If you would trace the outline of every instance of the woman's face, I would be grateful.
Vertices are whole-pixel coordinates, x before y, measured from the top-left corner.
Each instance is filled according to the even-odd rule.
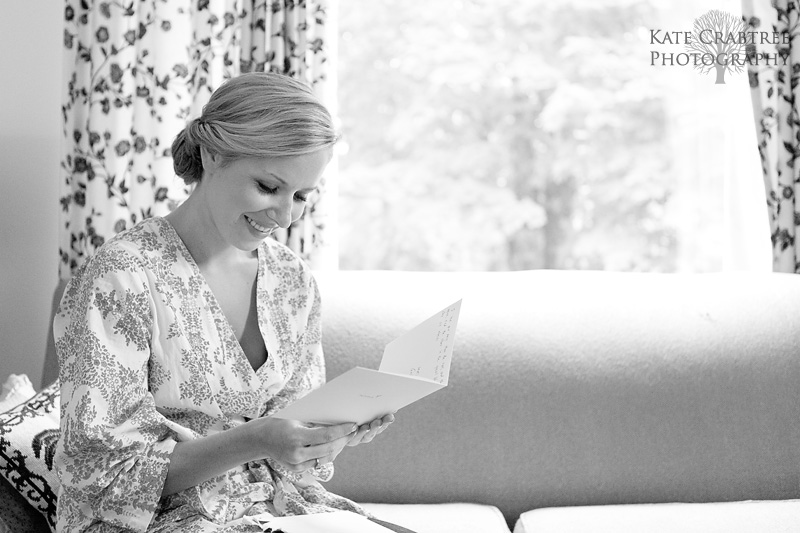
[[[317,188],[324,170],[331,158],[332,150],[325,149],[314,153],[298,156],[275,158],[241,158],[222,165],[219,156],[203,152],[204,176],[195,192],[200,192],[205,201],[211,223],[225,242],[241,250],[252,251],[278,227],[287,228],[302,215],[307,198]]]

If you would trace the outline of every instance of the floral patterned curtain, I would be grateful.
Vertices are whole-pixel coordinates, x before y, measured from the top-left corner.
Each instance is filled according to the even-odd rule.
[[[63,124],[61,203],[60,276],[64,280],[109,237],[149,216],[167,214],[190,192],[174,174],[170,153],[172,140],[188,120],[197,116],[215,88],[226,79],[243,72],[268,70],[287,74],[308,82],[322,98],[326,49],[324,36],[326,7],[324,0],[125,0],[121,2],[81,0],[65,0]],[[302,220],[275,237],[285,242],[313,265],[322,240],[323,212],[318,200],[310,202]]]
[[[800,155],[800,91],[797,87],[800,80],[800,39],[797,35],[800,2],[791,0],[743,0],[743,15],[749,31],[778,33],[779,39],[755,39],[747,53],[774,60],[753,62],[748,68],[758,141],[769,213],[773,250],[773,271],[800,273],[800,242],[797,237],[800,226],[800,204],[797,199],[800,192],[800,164],[795,164]]]

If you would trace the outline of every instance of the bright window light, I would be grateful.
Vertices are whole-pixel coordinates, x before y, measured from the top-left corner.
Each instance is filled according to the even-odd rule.
[[[725,84],[715,84],[715,75],[676,65],[651,64],[652,51],[684,52],[683,46],[654,42],[650,30],[691,31],[694,19],[713,8],[740,15],[739,1],[575,0],[436,0],[342,0],[338,5],[337,110],[344,135],[338,161],[339,264],[342,269],[465,270],[582,269],[660,272],[706,272],[726,270],[770,270],[769,231],[746,72],[728,74]]]

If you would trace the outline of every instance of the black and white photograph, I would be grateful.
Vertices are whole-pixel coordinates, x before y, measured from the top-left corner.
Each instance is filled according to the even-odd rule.
[[[0,8],[0,285],[0,533],[800,533],[800,0],[5,0]]]

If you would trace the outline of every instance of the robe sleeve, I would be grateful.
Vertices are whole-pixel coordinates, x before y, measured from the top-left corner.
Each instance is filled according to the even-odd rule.
[[[176,442],[162,415],[156,411],[154,400],[148,389],[148,364],[153,333],[154,303],[149,275],[134,252],[118,248],[104,249],[82,268],[67,288],[53,324],[60,366],[61,396],[61,433],[57,459],[61,488],[59,496],[59,529],[71,530],[70,524],[98,523],[134,531],[146,531],[157,509],[169,466],[170,456]]]

